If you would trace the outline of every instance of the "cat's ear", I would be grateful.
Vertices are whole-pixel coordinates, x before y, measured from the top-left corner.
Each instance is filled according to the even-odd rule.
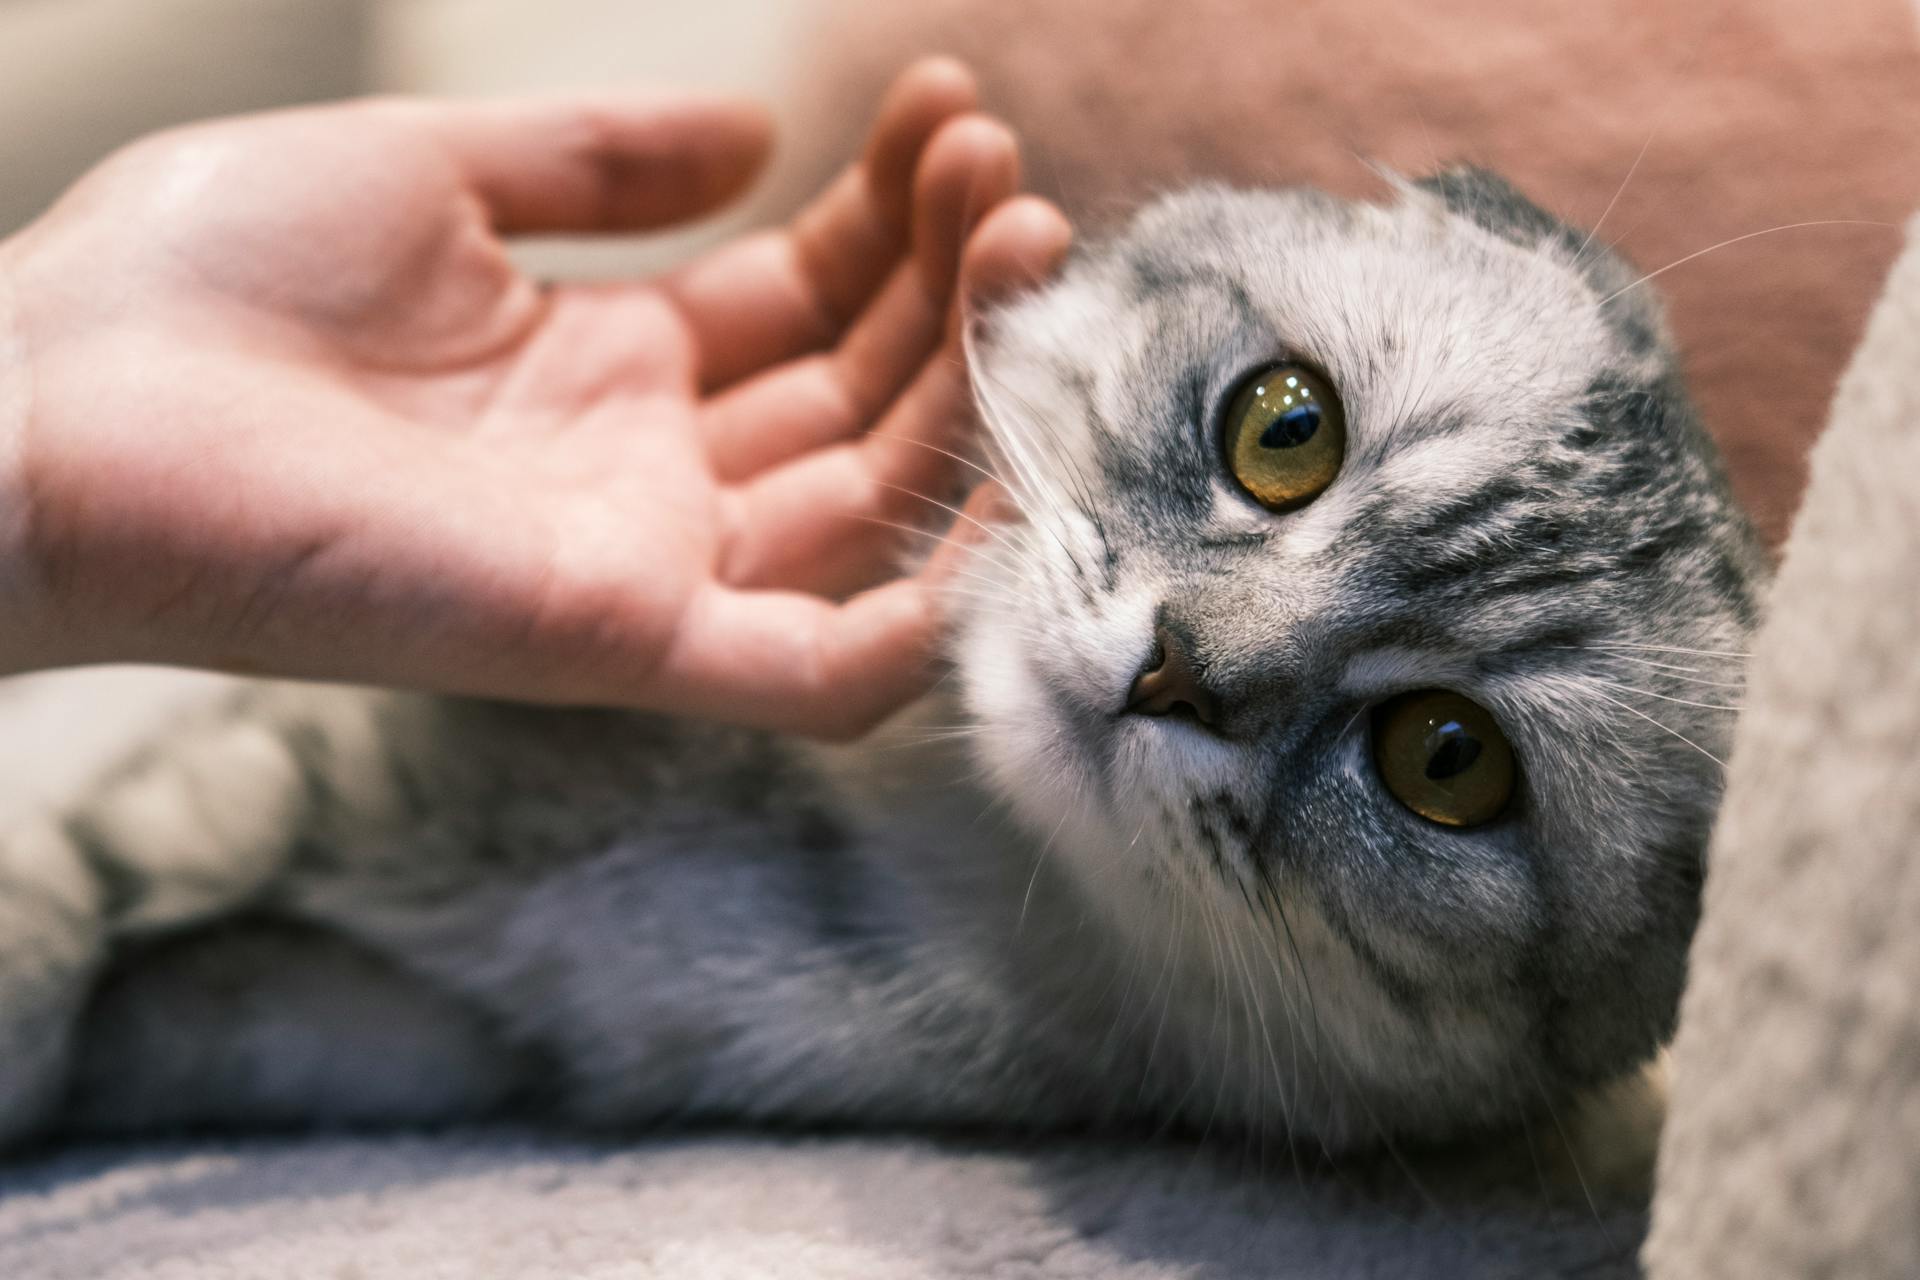
[[[1450,213],[1529,250],[1553,246],[1608,304],[1604,310],[1609,325],[1633,354],[1648,355],[1670,346],[1658,297],[1652,290],[1633,288],[1641,273],[1608,245],[1546,211],[1500,175],[1471,165],[1447,169],[1411,184],[1414,189],[1439,200]]]
[[[1416,181],[1414,187],[1438,197],[1449,211],[1509,241],[1532,247],[1545,240],[1571,238],[1576,247],[1583,238],[1571,227],[1529,199],[1507,180],[1494,172],[1473,166],[1457,166]]]

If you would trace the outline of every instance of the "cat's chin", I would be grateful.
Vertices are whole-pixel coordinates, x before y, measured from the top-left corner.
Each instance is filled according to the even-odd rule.
[[[1062,862],[1081,865],[1085,879],[1125,917],[1143,909],[1140,892],[1158,896],[1173,888],[1207,897],[1226,890],[1217,858],[1238,856],[1238,850],[1203,851],[1191,828],[1192,816],[1236,788],[1246,765],[1234,758],[1236,749],[1198,727],[1174,719],[1107,714],[1051,715],[1043,709],[1016,721],[987,721],[974,739],[975,755],[1033,839],[1044,842]]]
[[[1191,798],[1239,788],[1247,767],[1241,750],[1192,721],[1178,716],[1147,716],[1128,714],[1112,718],[1104,728],[1104,742],[1088,751],[1103,758],[1111,789],[1117,797],[1132,795],[1151,798],[1164,804],[1184,804]]]

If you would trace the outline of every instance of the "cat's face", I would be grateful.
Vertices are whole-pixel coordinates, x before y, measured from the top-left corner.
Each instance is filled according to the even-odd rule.
[[[1646,290],[1623,264],[1481,173],[1460,172],[1405,189],[1381,206],[1304,193],[1189,192],[1154,204],[1114,243],[1078,257],[1058,284],[993,316],[974,334],[975,383],[1001,473],[1023,512],[969,567],[957,655],[987,772],[1027,824],[1140,953],[1139,1017],[1179,1042],[1199,1101],[1336,1142],[1512,1119],[1547,1095],[1627,1069],[1670,1031],[1695,914],[1703,854],[1742,666],[1763,563],[1685,401]]]

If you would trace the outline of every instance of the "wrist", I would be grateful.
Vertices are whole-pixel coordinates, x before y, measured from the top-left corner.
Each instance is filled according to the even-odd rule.
[[[29,553],[33,517],[32,490],[28,471],[38,391],[33,356],[27,334],[22,280],[24,255],[20,235],[0,241],[0,676],[60,662],[58,647],[46,644],[48,615],[44,585]]]

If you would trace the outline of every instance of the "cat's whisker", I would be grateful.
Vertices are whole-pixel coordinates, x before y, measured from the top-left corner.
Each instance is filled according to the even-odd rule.
[[[898,736],[905,740],[928,742],[979,738],[986,735],[986,727],[977,723],[964,723],[952,725],[930,725],[899,731]]]
[[[1284,1092],[1283,1077],[1265,1013],[1265,1003],[1256,987],[1252,969],[1247,961],[1237,932],[1229,931],[1229,939],[1241,980],[1242,1002],[1257,1023],[1260,1035],[1260,1044],[1249,1044],[1249,1054],[1257,1064],[1260,1045],[1264,1045],[1267,1061],[1271,1069],[1272,1091],[1277,1094],[1283,1123],[1291,1112],[1292,1102]],[[1269,1127],[1265,1118],[1267,1090],[1262,1090],[1256,1096],[1258,1107],[1253,1132],[1263,1136]],[[1250,917],[1258,918],[1242,883],[1241,889]]]
[[[1644,720],[1684,743],[1724,769],[1726,762],[1712,752],[1670,726],[1650,715],[1596,690],[1588,689],[1590,695]]]
[[[960,598],[971,599],[984,604],[1005,604],[1012,598],[1004,585],[982,574],[962,568],[956,568],[949,571],[951,577],[974,585],[970,587],[962,587],[950,582],[943,586],[944,593]]]
[[[944,743],[971,743],[982,736],[967,729],[945,729],[945,731],[926,731],[922,733],[901,733],[898,743],[887,743],[885,747],[897,750],[913,747],[938,747]]]
[[[980,520],[956,506],[903,486],[884,481],[874,481],[878,486],[925,502],[977,528],[998,541],[1015,554],[1023,557],[1031,554],[1031,550],[1014,542],[1006,532],[992,523]]]
[[[1039,463],[1018,437],[1016,421],[1035,427],[1044,417],[1029,399],[984,368],[980,368],[975,383],[975,391],[989,425],[989,433],[1006,448],[1015,467],[1027,474],[1027,483],[1036,498],[1045,494]],[[1048,449],[1056,459],[1064,459],[1073,474],[1073,485],[1079,492],[1084,514],[1089,514],[1093,497],[1087,490],[1087,479],[1079,470],[1079,464],[1069,453]],[[996,393],[1003,393],[1018,402],[1025,413],[1016,416],[996,410],[987,393],[987,382],[993,382]],[[1062,529],[1069,528],[1064,510],[1056,502],[1049,510]],[[1059,548],[1067,553],[1075,568],[1085,576],[1085,570],[1063,540]]]
[[[984,606],[996,608],[1006,605],[1011,597],[1007,584],[960,565],[954,565],[945,571],[950,578],[964,580],[977,584],[974,588],[961,587],[950,581],[942,588],[944,592],[958,598],[970,599]],[[863,515],[853,515],[852,519],[953,546],[968,546],[952,538],[909,524]],[[993,549],[975,545],[969,548],[979,554],[990,554]]]
[[[1004,416],[1006,444],[1026,457],[1036,473],[1035,488],[1037,497],[1045,499],[1048,511],[1062,530],[1071,530],[1070,512],[1085,516],[1092,498],[1077,462],[1070,454],[1053,449],[1050,441],[1044,444],[1032,436],[1040,414],[1026,398],[1008,387],[1006,392],[1021,404],[1024,414]],[[1056,465],[1052,473],[1068,492],[1062,493],[1046,480],[1042,464],[1049,459]]]
[[[1021,909],[1016,928],[1016,936],[1023,930],[1034,891],[1043,865],[1049,852],[1057,839],[1066,822],[1068,814],[1064,813],[1035,859],[1035,863],[1023,896]]]
[[[918,526],[877,517],[856,514],[849,518],[930,540],[977,554],[992,551],[991,547],[962,542],[947,535],[939,534]],[[1045,565],[1027,549],[1012,543],[1006,534],[981,524],[1009,549],[1029,571],[1045,577]],[[1004,593],[1005,587],[961,566],[956,566],[948,571],[958,576],[971,578],[985,586],[999,587]],[[918,494],[912,494],[977,524],[981,523],[951,507]],[[899,486],[885,485],[891,489]]]
[[[1732,712],[1742,710],[1738,704],[1724,704],[1693,701],[1653,692],[1633,686],[1598,678],[1595,682],[1620,692],[1701,709]]]
[[[1445,1216],[1440,1203],[1419,1177],[1362,1091],[1356,1087],[1352,1072],[1337,1052],[1322,1054],[1315,1052],[1315,1061],[1320,1064],[1323,1083],[1331,1087],[1325,1076],[1326,1064],[1330,1059],[1346,1080],[1353,1098],[1391,1158],[1429,1210],[1439,1216]],[[1269,897],[1282,924],[1286,941],[1302,981],[1315,1031],[1314,1046],[1319,1045],[1322,1035],[1311,979],[1284,904],[1276,892]]]
[[[1036,514],[1032,509],[1039,504],[1044,487],[1030,460],[1012,440],[1004,414],[997,409],[985,385],[976,384],[975,393],[987,434],[986,443],[990,453],[997,454],[1009,474],[1005,482],[1011,498],[1031,515]]]
[[[994,471],[956,452],[932,444],[928,442],[901,436],[884,436],[876,434],[866,437],[870,441],[884,440],[890,443],[910,445],[944,456],[972,470],[985,479],[1010,488],[1004,479]]]
[[[847,518],[908,534],[918,539],[925,539],[942,544],[966,549],[969,545],[949,536],[936,533],[924,527],[887,519],[859,514],[851,514]]]
[[[1300,1062],[1303,1025],[1287,982],[1281,970],[1275,949],[1255,944],[1255,952],[1266,959],[1274,978],[1275,989],[1279,993],[1288,1029],[1289,1063],[1288,1081],[1283,1098],[1283,1117],[1289,1152],[1298,1180],[1304,1181],[1293,1125],[1294,1118],[1301,1114],[1300,1101],[1301,1095]],[[1248,903],[1257,925],[1269,925],[1270,921]],[[1262,876],[1262,900],[1271,903],[1270,883]]]
[[[1010,487],[1018,491],[1023,488],[1029,497],[1037,499],[1044,489],[1038,467],[1030,456],[1026,456],[1012,437],[1011,417],[996,403],[996,395],[1009,389],[987,369],[985,363],[975,355],[969,338],[967,345],[968,370],[976,401],[990,441],[999,445],[1007,455],[1006,459],[1021,483]]]
[[[1294,960],[1294,971],[1298,976],[1307,1005],[1307,1025],[1311,1033],[1307,1043],[1307,1053],[1319,1066],[1325,1084],[1325,1065],[1319,1051],[1323,1036],[1314,999],[1310,978],[1306,970],[1304,959],[1297,945],[1285,907],[1269,875],[1262,868],[1261,875],[1263,890],[1262,899],[1270,905],[1281,925],[1285,943]],[[1278,956],[1276,951],[1269,956],[1278,983],[1285,988]],[[1290,1014],[1298,1023],[1298,1015],[1289,1001]]]
[[[921,750],[945,744],[942,739],[928,739],[906,740],[879,745],[874,750],[893,753]],[[911,793],[912,789],[911,784],[902,783],[895,789],[904,792]]]
[[[1731,681],[1709,679],[1698,673],[1704,669],[1662,662],[1621,653],[1609,654],[1614,660],[1673,674],[1680,682],[1712,687],[1740,689],[1746,687],[1744,678]],[[1572,651],[1581,651],[1583,646],[1552,646],[1557,649]]]
[[[1093,489],[1082,467],[1082,461],[1074,449],[1063,447],[1052,447],[1059,444],[1058,437],[1049,431],[1049,453],[1064,464],[1077,500],[1074,504],[1082,516],[1093,523],[1098,533],[1100,525],[1095,513],[1097,505]],[[1010,387],[1006,390],[1020,403],[1027,413],[1026,422],[1030,428],[1037,429],[1046,419],[1035,406],[1016,390]]]
[[[1142,948],[1136,944],[1125,949],[1127,977],[1126,985],[1113,1002],[1113,1017],[1094,1055],[1102,1060],[1108,1057],[1118,1037],[1122,1036],[1122,1028],[1130,1024],[1137,1028],[1139,1019],[1130,1016],[1135,1012],[1130,1006],[1130,998],[1142,968]],[[1182,1095],[1181,1101],[1168,1115],[1166,1123],[1171,1124],[1191,1090],[1191,1083],[1186,1094]],[[1102,993],[1103,999],[1113,993],[1113,983],[1118,981],[1117,973]]]
[[[1092,518],[1096,505],[1096,498],[1083,466],[1083,461],[1075,450],[1062,444],[1056,432],[1047,430],[1048,452],[1060,461],[1069,478],[1076,502],[1072,504],[1086,517]],[[1030,429],[1039,430],[1048,419],[1022,395],[1010,389],[1011,393],[1028,411],[1026,421]]]
[[[945,593],[959,597],[970,598],[991,606],[1005,605],[1009,597],[1008,585],[961,565],[954,565],[944,571],[949,578],[963,580],[978,584],[973,588],[962,588],[949,581],[941,587]],[[873,517],[855,516],[858,520],[952,545],[960,545],[952,539],[929,533],[914,526]]]
[[[1574,264],[1579,264],[1635,175],[1664,119],[1664,115],[1650,127],[1630,167],[1597,221],[1592,224],[1574,256]]]
[[[1145,1102],[1152,1079],[1152,1072],[1173,1000],[1171,996],[1175,957],[1184,947],[1186,925],[1190,908],[1184,897],[1176,896],[1171,899],[1173,906],[1167,932],[1168,944],[1165,949],[1161,973],[1149,998],[1149,1008],[1158,1003],[1159,1017],[1142,1069],[1141,1084],[1135,1103]],[[1143,820],[1141,831],[1147,823]]]
[[[951,566],[946,572],[952,576],[972,583],[988,594],[1000,597],[1002,601],[1012,598],[1010,584],[1005,579],[972,567],[970,563]],[[1003,574],[1014,568],[1008,561],[993,557],[991,548],[976,547],[976,559]]]
[[[1685,654],[1699,656],[1743,660],[1750,659],[1752,655],[1749,651],[1715,650],[1675,646],[1611,641],[1607,642],[1594,642],[1584,646],[1563,646],[1567,648],[1578,648],[1583,647],[1601,650],[1626,650]]]
[[[1273,1088],[1278,1096],[1283,1123],[1296,1112],[1297,1097],[1286,1090],[1285,1083],[1265,1013],[1265,1002],[1257,988],[1252,968],[1236,935],[1233,948],[1242,973],[1246,999],[1258,1021],[1261,1036],[1272,1072]],[[1260,914],[1255,907],[1243,880],[1238,880],[1240,892],[1251,920],[1257,920]],[[1260,1128],[1263,1132],[1267,1126],[1261,1123]]]
[[[1895,224],[1873,220],[1845,219],[1819,219],[1779,225],[1732,237],[1688,254],[1642,276],[1629,284],[1599,300],[1597,305],[1603,307],[1626,293],[1647,283],[1672,270],[1713,252],[1750,240],[1785,231],[1814,227],[1847,226],[1873,227],[1894,230],[1898,229]]]
[[[1014,491],[1016,499],[1032,518],[1044,517],[1057,539],[1071,528],[1064,505],[1041,477],[1039,461],[1025,441],[1020,439],[1011,419],[1003,414],[995,414],[997,425],[992,441],[1006,457],[1009,464],[1026,478],[1024,485]],[[1068,550],[1063,541],[1062,551]]]
[[[999,612],[1003,612],[1006,602],[1004,597],[986,595],[977,590],[961,589],[949,585],[943,592],[944,597],[958,605],[964,605],[974,610]]]
[[[1521,1129],[1523,1142],[1532,1165],[1541,1195],[1542,1206],[1550,1209],[1555,1203],[1545,1166],[1542,1164],[1532,1122],[1532,1108],[1528,1103],[1518,1078],[1509,1068],[1503,1074],[1507,1075],[1513,1091],[1513,1104]]]
[[[1540,1097],[1559,1136],[1570,1166],[1595,1223],[1599,1226],[1610,1248],[1614,1243],[1610,1236],[1585,1172],[1581,1166],[1575,1145],[1559,1114],[1551,1092],[1539,1078],[1536,1068],[1528,1061],[1527,1069],[1533,1080],[1536,1093]]]
[[[1313,1002],[1311,981],[1284,906],[1265,867],[1257,869],[1261,883],[1260,900],[1272,909],[1259,936],[1275,945],[1258,947],[1258,953],[1266,958],[1292,1025],[1292,1095],[1299,1098],[1299,1054],[1302,1025],[1280,963],[1279,946],[1284,943],[1294,958],[1294,971],[1298,974],[1308,1002],[1309,1022],[1313,1034],[1305,1048],[1323,1088],[1332,1091],[1325,1058],[1319,1053],[1320,1022]],[[1362,1107],[1390,1155],[1430,1211],[1441,1212],[1440,1204],[1430,1193],[1388,1135],[1369,1106],[1362,1102]],[[1334,1159],[1334,1151],[1322,1141],[1319,1152],[1339,1181],[1357,1194],[1366,1195],[1366,1190],[1345,1176]],[[1298,1178],[1304,1182],[1295,1135],[1289,1126],[1286,1137]],[[1390,1205],[1369,1196],[1369,1202],[1407,1223],[1414,1220]],[[1352,1084],[1352,1074],[1341,1064],[1342,1073]],[[1275,919],[1282,925],[1279,933],[1272,928]]]
[[[1211,945],[1214,998],[1214,1013],[1207,1041],[1210,1045],[1217,1044],[1227,990],[1225,979],[1224,945],[1221,940],[1222,934],[1230,926],[1221,917],[1218,906],[1213,902],[1210,895],[1202,894],[1200,900],[1207,912]],[[1204,1148],[1219,1114],[1228,1081],[1228,1072],[1217,1071],[1218,1080],[1211,1109],[1201,1133],[1198,1146]],[[1230,1038],[1227,1049],[1218,1056],[1223,1060],[1232,1058]],[[1230,1018],[1227,1023],[1228,1035],[1231,1036],[1232,1024]]]
[[[1008,486],[1009,492],[1029,518],[1045,517],[1034,522],[1045,528],[1078,573],[1084,574],[1078,559],[1061,534],[1066,528],[1065,517],[1058,504],[1047,500],[1045,487],[1040,479],[1037,466],[1004,423],[1004,415],[995,412],[987,396],[985,384],[977,381],[976,388],[992,442],[999,447],[1009,465],[1022,479],[1020,484]]]

